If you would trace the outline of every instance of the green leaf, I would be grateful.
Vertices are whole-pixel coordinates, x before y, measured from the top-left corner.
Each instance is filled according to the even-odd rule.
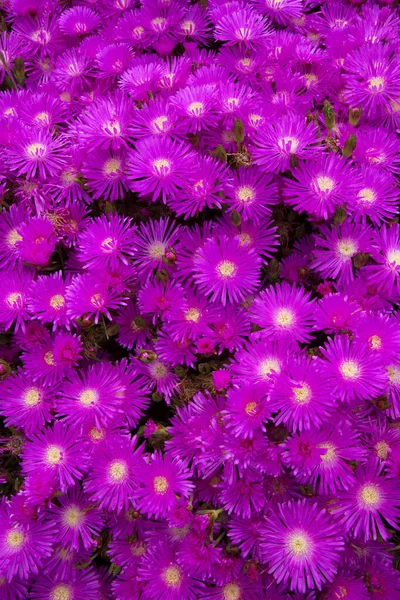
[[[352,154],[356,146],[357,140],[355,134],[352,134],[346,141],[343,148],[342,153],[343,156],[350,157]]]
[[[323,110],[325,123],[329,131],[331,131],[335,125],[336,119],[335,112],[332,105],[331,104],[328,100],[325,100]]]
[[[244,138],[244,132],[245,134],[243,122],[239,119],[235,119],[234,124],[234,138],[237,144],[239,145],[243,142]]]
[[[349,113],[349,121],[350,125],[355,126],[358,124],[361,118],[362,114],[362,109],[361,107],[359,108],[350,108]]]
[[[226,151],[222,145],[220,144],[219,144],[213,154],[214,154],[215,158],[220,161],[224,163],[226,163],[228,158],[227,155]]]

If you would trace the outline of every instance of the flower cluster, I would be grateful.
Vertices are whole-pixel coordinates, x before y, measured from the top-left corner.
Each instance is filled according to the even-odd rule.
[[[400,188],[400,18],[396,2],[379,0],[6,0],[1,3],[0,70],[0,453],[0,598],[17,600],[399,600],[400,494]]]

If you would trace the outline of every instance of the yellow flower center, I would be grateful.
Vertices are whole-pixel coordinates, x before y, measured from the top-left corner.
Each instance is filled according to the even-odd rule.
[[[93,405],[97,403],[99,398],[98,393],[95,389],[93,389],[89,388],[81,392],[79,396],[79,400],[81,404],[85,407],[87,407]]]
[[[158,242],[151,244],[148,250],[148,252],[151,258],[159,260],[160,259],[162,259],[165,253],[165,246],[161,243],[156,243]]]
[[[238,62],[240,66],[245,67],[245,68],[250,66],[250,59],[248,58],[242,58],[244,59],[240,59]]]
[[[50,366],[54,366],[55,364],[53,353],[51,351],[47,351],[49,352],[45,353],[44,358],[45,363]]]
[[[349,239],[344,239],[340,241],[339,241],[337,245],[337,249],[339,254],[343,257],[347,258],[352,257],[357,253],[357,246],[355,242],[353,240]]]
[[[35,159],[44,154],[46,150],[46,146],[44,144],[40,143],[34,143],[27,146],[26,151],[29,157]]]
[[[377,350],[381,349],[382,346],[382,342],[381,338],[377,335],[372,335],[368,340],[368,345],[370,349]]]
[[[241,600],[241,596],[242,596],[240,587],[235,583],[232,582],[225,585],[222,590],[223,598],[223,600]]]
[[[18,551],[23,545],[25,541],[25,538],[24,533],[15,529],[12,529],[7,532],[6,537],[6,545],[14,551]]]
[[[109,135],[119,136],[121,133],[121,127],[119,122],[115,120],[111,121],[108,121],[103,124],[103,131]]]
[[[157,17],[153,19],[152,19],[151,23],[154,27],[159,28],[159,26],[162,26],[166,20],[165,18],[161,17]]]
[[[73,592],[70,586],[65,585],[63,584],[59,584],[53,589],[50,596],[50,600],[73,600]]]
[[[361,504],[366,508],[375,508],[379,505],[381,498],[380,490],[377,484],[364,484],[359,491],[358,497]]]
[[[158,117],[152,121],[152,125],[153,129],[157,131],[158,130],[164,131],[164,125],[167,121],[168,123],[168,117],[163,115]]]
[[[292,154],[295,154],[299,146],[300,142],[297,138],[290,136],[286,136],[278,140],[278,144],[281,150],[285,151],[283,152],[288,152]]]
[[[217,273],[223,278],[229,278],[234,276],[236,269],[235,265],[232,261],[226,260],[222,260],[224,261],[219,262],[216,268]]]
[[[73,528],[78,527],[81,523],[84,517],[84,513],[76,506],[71,506],[64,512],[63,519],[64,523],[69,527]]]
[[[262,120],[262,116],[257,114],[250,114],[249,116],[249,120],[252,125],[255,126],[259,124]]]
[[[338,587],[335,592],[335,595],[338,600],[340,600],[347,597],[348,596],[348,592],[346,588],[343,586],[338,586]]]
[[[169,484],[167,479],[163,476],[156,476],[154,479],[153,485],[154,487],[154,491],[158,494],[163,495],[167,492],[169,488]]]
[[[287,542],[287,546],[288,550],[298,558],[302,558],[306,556],[310,551],[311,545],[309,538],[305,533],[301,532],[294,532],[289,535]]]
[[[12,308],[17,308],[21,299],[22,299],[22,295],[19,293],[15,292],[8,295],[6,301],[9,307]]]
[[[373,189],[369,188],[362,188],[358,193],[358,197],[362,203],[373,203],[376,199],[376,195]]]
[[[45,112],[39,112],[34,118],[35,121],[39,123],[49,124],[50,122],[50,117],[49,113]]]
[[[152,363],[150,367],[150,371],[152,375],[155,379],[161,379],[166,376],[168,372],[166,366],[162,363],[157,361]]]
[[[143,36],[144,32],[144,28],[141,26],[136,26],[132,31],[133,37],[137,38],[141,38]]]
[[[396,365],[392,365],[387,367],[388,374],[389,376],[389,380],[392,385],[395,385],[400,384],[400,370]]]
[[[248,203],[252,203],[255,199],[255,193],[254,188],[253,188],[249,186],[241,186],[237,189],[236,194],[236,198],[241,202],[245,204]]]
[[[190,113],[195,115],[204,110],[204,104],[201,102],[193,102],[188,106],[187,111]]]
[[[385,79],[382,77],[371,77],[368,81],[368,86],[371,91],[376,92],[381,92],[383,89],[385,83]]]
[[[41,395],[38,389],[34,388],[30,388],[25,392],[23,397],[24,403],[27,406],[31,407],[35,406],[41,402]]]
[[[53,309],[58,310],[59,310],[64,307],[65,303],[65,299],[62,295],[58,294],[56,294],[50,298],[50,305]]]
[[[394,250],[390,250],[387,254],[387,262],[391,265],[395,265],[396,267],[400,265],[400,249],[392,249]]]
[[[102,308],[103,304],[103,302],[100,294],[98,293],[97,293],[92,296],[91,295],[90,301],[92,305],[96,308]]]
[[[53,466],[54,465],[59,465],[62,461],[62,448],[56,445],[51,445],[46,449],[45,459],[47,463],[48,464]]]
[[[280,365],[277,359],[271,358],[267,359],[265,359],[260,363],[259,368],[259,373],[263,378],[267,378],[272,372],[275,372],[279,374],[281,369]]]
[[[4,585],[6,581],[5,577],[0,577],[0,589],[3,585],[4,587]]]
[[[24,238],[20,235],[15,228],[8,233],[7,238],[7,242],[10,247],[15,247],[15,246],[19,240],[20,241]]]
[[[321,192],[330,192],[334,188],[335,182],[334,180],[327,176],[319,176],[321,177],[317,177],[317,185]]]
[[[354,380],[358,378],[360,374],[360,370],[359,366],[355,361],[349,360],[350,361],[346,361],[342,362],[339,368],[343,378],[347,379]]]
[[[201,315],[201,312],[196,308],[191,308],[185,312],[184,316],[185,320],[189,321],[190,322],[198,322]]]
[[[282,308],[275,313],[275,324],[285,329],[285,328],[289,328],[293,323],[295,319],[295,315],[294,315],[293,311],[292,311],[288,309]]]
[[[336,459],[336,447],[330,442],[322,442],[324,443],[317,444],[317,448],[327,449],[325,453],[321,455],[321,460],[325,463],[333,463]]]
[[[311,87],[312,84],[318,81],[318,77],[314,74],[310,73],[311,74],[305,74],[306,81],[306,85],[307,87]]]
[[[162,574],[163,579],[165,583],[166,583],[168,587],[176,588],[180,586],[182,578],[181,577],[181,573],[180,569],[176,566],[170,566],[165,569]]]
[[[310,402],[312,394],[309,385],[304,382],[300,382],[292,388],[293,393],[295,402],[300,405],[304,405]]]
[[[59,96],[61,100],[67,102],[71,102],[72,96],[71,98],[71,94],[67,91],[65,91],[61,93],[60,96]]]
[[[195,32],[196,28],[196,25],[194,21],[190,20],[184,20],[180,25],[181,29],[187,34],[185,35],[189,35]]]
[[[248,402],[245,407],[245,412],[248,416],[252,417],[257,416],[258,412],[258,404],[254,401],[250,401],[252,402]]]
[[[156,174],[161,175],[165,175],[169,174],[172,165],[171,164],[171,160],[161,158],[156,160],[152,163],[153,168],[156,172]]]
[[[137,556],[139,557],[143,555],[146,551],[147,547],[146,546],[143,542],[136,542],[132,544],[131,543],[130,548],[131,552],[133,556]]]
[[[226,100],[227,105],[230,110],[232,110],[238,106],[239,104],[239,99],[234,97],[231,97]]]
[[[105,438],[105,432],[104,430],[100,430],[100,431],[95,427],[93,427],[89,432],[89,437],[94,441],[99,441]]]
[[[122,165],[121,160],[114,158],[112,158],[107,160],[104,164],[103,170],[106,175],[117,175],[121,170]]]
[[[384,460],[387,459],[390,448],[388,444],[384,441],[380,441],[375,444],[375,449],[379,458]]]
[[[109,466],[109,476],[114,482],[119,483],[126,479],[128,472],[128,470],[126,462],[121,460],[113,460]]]

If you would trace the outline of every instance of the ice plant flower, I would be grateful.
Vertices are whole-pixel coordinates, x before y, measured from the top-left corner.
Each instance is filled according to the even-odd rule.
[[[344,544],[343,539],[337,526],[332,521],[324,509],[319,508],[317,504],[304,500],[299,502],[289,502],[278,507],[278,514],[269,514],[263,533],[262,551],[270,564],[269,569],[278,583],[282,581],[289,584],[291,589],[304,593],[310,586],[321,590],[323,584],[333,580]]]

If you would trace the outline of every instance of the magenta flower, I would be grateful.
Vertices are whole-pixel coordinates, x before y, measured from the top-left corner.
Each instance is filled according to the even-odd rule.
[[[39,522],[30,522],[28,526],[20,525],[15,523],[6,512],[6,508],[3,504],[0,516],[0,571],[8,582],[12,582],[14,577],[24,580],[29,578],[30,573],[37,575],[42,566],[44,561],[51,553],[52,545],[54,542],[54,534],[48,524],[44,524]]]
[[[314,315],[315,303],[310,298],[310,294],[305,292],[300,288],[293,287],[286,283],[282,283],[268,289],[260,293],[253,302],[251,309],[251,319],[262,328],[261,337],[267,337],[272,336],[276,339],[284,339],[307,343],[310,339],[310,334],[315,325]]]
[[[365,467],[358,469],[357,478],[350,489],[339,494],[337,502],[334,509],[334,513],[344,527],[346,531],[352,530],[354,536],[361,535],[365,540],[375,539],[379,536],[385,540],[392,536],[386,529],[382,519],[394,528],[399,517],[399,510],[397,506],[397,499],[399,492],[399,484],[397,480],[390,479],[380,476],[375,464],[370,464]]]
[[[237,303],[245,299],[246,295],[253,293],[258,285],[260,260],[254,251],[241,244],[240,241],[234,239],[230,240],[226,235],[219,238],[209,239],[198,252],[194,259],[194,278],[201,291],[206,295],[211,297],[213,302],[220,301],[224,306],[228,301]]]
[[[43,469],[53,475],[59,486],[62,491],[75,484],[75,482],[81,478],[86,469],[85,464],[85,460],[82,460],[81,449],[79,442],[79,435],[76,430],[72,429],[58,421],[54,423],[53,427],[31,435],[29,441],[25,444],[22,457],[23,471],[25,475],[35,476],[35,474],[40,477],[40,471],[38,474],[38,469]]]
[[[366,399],[378,396],[384,390],[384,373],[381,365],[368,349],[367,345],[351,343],[346,335],[329,340],[325,347],[320,349],[326,361],[322,364],[322,372],[333,387],[334,393],[339,394],[343,401],[353,401],[357,399]]]
[[[151,195],[153,203],[161,196],[162,202],[166,202],[167,197],[175,193],[182,185],[187,173],[190,169],[193,161],[193,152],[181,143],[175,142],[170,139],[161,140],[157,137],[145,139],[137,144],[135,151],[130,154],[127,173],[131,183],[131,188],[141,196]]]
[[[90,500],[97,502],[100,508],[106,508],[110,510],[114,510],[118,513],[129,508],[130,504],[136,496],[138,468],[140,464],[142,449],[139,445],[135,450],[136,438],[131,439],[127,437],[123,439],[115,438],[97,452],[84,483],[84,490]]]
[[[100,511],[94,506],[89,503],[82,492],[75,488],[68,492],[69,495],[60,497],[60,506],[53,506],[48,512],[48,517],[52,526],[57,528],[58,534],[58,541],[64,545],[73,549],[79,550],[82,544],[84,548],[89,549],[94,547],[96,543],[96,536],[99,536],[103,523]]]
[[[263,171],[270,172],[278,172],[283,171],[294,165],[297,160],[303,160],[318,157],[320,147],[316,145],[318,141],[318,134],[313,124],[306,124],[305,120],[299,116],[291,118],[287,117],[280,120],[276,123],[268,123],[258,132],[252,152],[255,164],[259,165]]]
[[[323,374],[315,361],[311,361],[300,356],[297,362],[289,362],[288,366],[282,370],[276,381],[276,385],[271,389],[269,409],[273,412],[279,412],[274,420],[278,424],[283,423],[291,432],[306,430],[311,430],[329,421],[332,417],[335,404],[333,393]]]
[[[7,427],[13,426],[18,429],[22,429],[28,433],[38,431],[53,419],[51,413],[54,402],[54,398],[57,388],[51,389],[40,380],[33,381],[19,369],[14,375],[5,379],[0,386],[1,391],[0,412],[5,418],[5,423]]]
[[[262,551],[265,559],[269,564],[269,571],[278,582],[289,583],[290,589],[304,592],[310,587],[321,589],[323,584],[333,580],[343,547],[343,539],[337,526],[332,522],[324,509],[319,508],[316,503],[312,504],[304,500],[296,503],[290,502],[280,505],[277,514],[269,514],[263,533]]]
[[[187,498],[193,489],[193,485],[190,481],[190,472],[179,459],[171,459],[167,454],[163,457],[158,451],[151,456],[149,461],[145,460],[138,465],[137,478],[138,488],[135,495],[137,499],[139,509],[150,517],[160,518],[166,517],[170,510],[175,506],[177,499],[177,495]]]

